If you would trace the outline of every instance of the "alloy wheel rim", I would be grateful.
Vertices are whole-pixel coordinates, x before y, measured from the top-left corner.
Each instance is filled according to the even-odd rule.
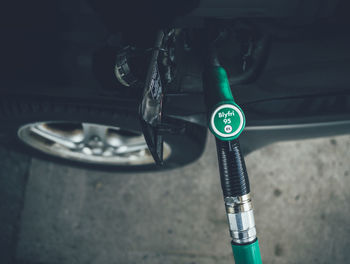
[[[153,159],[142,134],[132,131],[122,129],[118,127],[89,123],[59,122],[37,122],[35,123],[27,124],[19,128],[18,133],[18,137],[26,144],[42,152],[58,157],[92,164],[129,166],[140,165],[148,165],[154,163]],[[170,157],[171,151],[170,146],[165,142],[163,147],[164,149],[164,160]]]

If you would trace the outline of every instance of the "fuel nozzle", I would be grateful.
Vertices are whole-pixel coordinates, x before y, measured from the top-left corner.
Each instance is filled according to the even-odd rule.
[[[230,233],[232,240],[232,248],[236,264],[262,264],[259,246],[256,234],[256,230],[250,191],[249,181],[243,155],[242,155],[238,139],[245,126],[245,117],[243,111],[234,101],[225,69],[221,67],[214,52],[210,64],[206,69],[203,75],[205,100],[208,111],[208,124],[211,131],[216,138],[216,142],[220,176]]]

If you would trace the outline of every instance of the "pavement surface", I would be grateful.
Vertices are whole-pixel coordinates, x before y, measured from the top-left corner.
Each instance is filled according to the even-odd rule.
[[[1,178],[20,174],[21,181],[28,180],[23,205],[18,198],[16,203],[21,213],[6,217],[7,222],[19,223],[13,227],[17,232],[8,232],[7,252],[13,251],[16,263],[27,264],[119,263],[123,264],[136,263],[203,264],[216,263],[220,264],[233,263],[230,246],[230,242],[219,180],[214,140],[209,137],[205,153],[200,160],[181,169],[163,172],[129,174],[125,173],[97,172],[50,163],[35,159],[29,160],[25,157],[2,150],[2,163],[9,164],[0,170]],[[350,263],[348,252],[350,247],[350,136],[287,142],[275,144],[249,154],[246,159],[251,185],[256,220],[264,263]],[[2,206],[2,223],[7,212]],[[17,194],[21,197],[24,193],[19,187]],[[18,169],[13,169],[14,163]]]

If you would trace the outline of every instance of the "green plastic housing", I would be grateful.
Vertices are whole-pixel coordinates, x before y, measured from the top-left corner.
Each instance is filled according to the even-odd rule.
[[[226,72],[224,68],[219,66],[213,66],[209,68],[204,72],[204,89],[206,106],[210,109],[214,108],[218,103],[222,104],[227,103],[234,103],[234,99],[231,90]]]
[[[238,138],[245,126],[245,117],[242,110],[235,102],[231,90],[228,78],[225,69],[219,66],[212,66],[205,71],[203,76],[205,101],[206,106],[208,110],[208,125],[212,133],[221,140],[228,141]],[[231,116],[226,118],[226,114]]]
[[[242,245],[232,244],[232,248],[235,261],[236,264],[262,264],[262,261],[259,246],[258,240],[257,239],[254,243],[247,245]]]

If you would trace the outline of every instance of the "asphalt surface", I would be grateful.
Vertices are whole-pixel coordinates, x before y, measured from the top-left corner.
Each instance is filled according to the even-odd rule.
[[[11,188],[17,190],[13,199],[17,213],[7,212],[5,205],[1,207],[1,223],[8,223],[6,227],[2,224],[1,231],[7,238],[2,245],[2,252],[13,253],[17,263],[25,264],[108,263],[186,264],[233,263],[225,214],[218,174],[214,141],[210,136],[203,158],[181,169],[164,172],[129,174],[125,173],[97,172],[50,163],[35,159],[29,161],[26,157],[1,149],[1,178],[4,183],[6,178],[11,176]],[[350,231],[349,221],[350,217],[350,136],[278,143],[249,154],[246,161],[250,177],[257,227],[264,263],[349,263]],[[27,183],[23,202],[24,190],[14,187],[17,178],[17,183]]]
[[[30,159],[22,154],[15,153],[8,149],[0,148],[0,263],[10,263],[14,262],[19,235],[19,231],[21,222],[20,219],[24,201],[25,189],[28,177],[30,164]]]

